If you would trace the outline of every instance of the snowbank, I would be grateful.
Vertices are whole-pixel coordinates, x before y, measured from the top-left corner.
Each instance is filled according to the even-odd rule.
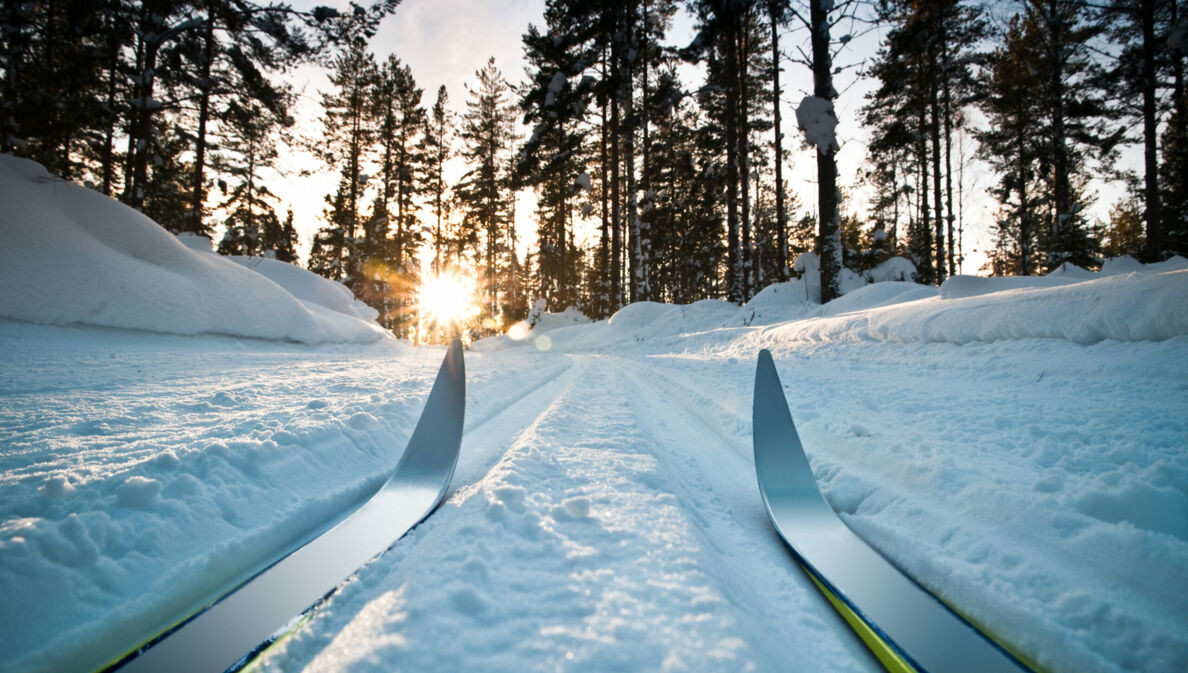
[[[475,346],[488,351],[521,344],[570,352],[597,351],[609,346],[656,351],[680,342],[682,349],[718,350],[739,337],[735,332],[762,329],[758,344],[769,346],[778,342],[876,341],[949,343],[991,342],[1035,338],[1059,338],[1086,345],[1102,341],[1160,341],[1188,334],[1188,260],[1178,257],[1156,264],[1144,265],[1124,260],[1107,263],[1101,274],[1071,267],[1049,276],[992,278],[968,276],[952,276],[940,288],[899,280],[866,284],[864,277],[848,272],[841,297],[823,305],[812,300],[819,287],[814,255],[802,255],[796,264],[804,269],[801,279],[770,285],[741,307],[723,301],[707,300],[685,305],[640,302],[626,306],[609,319],[584,326],[551,327],[545,341],[537,340],[538,332],[480,342]],[[915,271],[908,262],[892,260],[871,271],[874,277],[902,277]]]
[[[0,154],[0,266],[4,271],[4,283],[0,285],[0,317],[51,325],[82,324],[178,334],[219,334],[312,343],[339,342],[373,342],[388,334],[321,279],[295,267],[281,269],[275,260],[264,269],[272,279],[219,256],[197,251],[138,212],[114,200],[50,175],[38,163]]]
[[[1188,334],[1188,269],[1106,276],[1081,281],[1047,278],[1018,279],[952,278],[943,285],[937,299],[782,325],[776,328],[781,338],[814,341],[856,341],[941,342],[957,344],[1036,338],[1059,338],[1087,345],[1109,339],[1120,341],[1160,341]]]

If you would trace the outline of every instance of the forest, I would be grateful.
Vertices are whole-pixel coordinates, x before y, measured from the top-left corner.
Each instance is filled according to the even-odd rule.
[[[528,70],[519,77],[504,72],[494,58],[479,66],[465,92],[422,86],[398,54],[376,54],[369,41],[386,15],[400,11],[399,0],[306,9],[254,0],[3,0],[0,10],[0,151],[37,160],[53,173],[125,202],[170,230],[212,237],[220,254],[276,257],[341,282],[380,313],[380,323],[397,335],[425,341],[439,337],[420,315],[418,292],[429,277],[450,273],[473,281],[476,308],[467,327],[475,335],[501,332],[534,312],[572,307],[597,320],[637,301],[684,303],[715,297],[742,304],[764,288],[810,270],[820,273],[822,302],[838,296],[842,275],[864,273],[897,256],[911,261],[916,282],[938,284],[962,270],[969,165],[977,161],[989,170],[993,245],[984,274],[1036,276],[1070,263],[1093,270],[1106,258],[1126,254],[1150,262],[1188,253],[1188,138],[1184,67],[1188,22],[1178,0],[1020,0],[1008,3],[973,0],[546,0],[542,22],[525,27],[521,42]],[[301,260],[292,210],[269,189],[284,146],[300,147],[337,181]],[[331,86],[319,93],[319,131],[312,136],[294,133],[297,96],[289,74],[308,63],[326,68]],[[841,184],[836,159],[841,140],[861,126],[869,136],[864,167],[853,184]],[[516,223],[516,193],[533,192],[536,244],[521,256]],[[789,189],[788,165],[793,151],[815,158],[815,194]],[[871,89],[855,119],[837,119],[838,87],[868,81]],[[1127,186],[1104,220],[1088,214],[1106,181]],[[676,43],[669,35],[678,12],[693,17],[696,37]],[[812,72],[812,95],[787,89],[787,73],[795,67]],[[878,35],[878,51],[858,56],[846,46],[861,35]],[[1142,155],[1140,171],[1119,169],[1125,151]],[[791,114],[804,134],[792,139],[779,132]],[[860,189],[867,195],[860,210],[846,196]],[[450,95],[466,102],[455,114]]]

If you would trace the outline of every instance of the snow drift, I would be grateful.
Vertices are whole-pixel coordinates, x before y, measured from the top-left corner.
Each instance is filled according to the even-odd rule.
[[[346,289],[292,266],[281,271],[274,260],[266,264],[267,276],[216,255],[195,251],[144,215],[112,199],[52,176],[36,162],[5,155],[0,157],[0,267],[5,269],[5,281],[0,287],[0,317],[51,325],[81,324],[179,334],[219,334],[312,343],[337,342],[373,342],[387,333],[353,306]]]

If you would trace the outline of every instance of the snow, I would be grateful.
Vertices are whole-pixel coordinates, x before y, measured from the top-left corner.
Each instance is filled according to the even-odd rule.
[[[374,321],[348,305],[328,299],[339,290],[323,287],[331,283],[295,267],[283,272],[273,265],[260,265],[270,270],[271,279],[224,258],[195,250],[193,239],[185,243],[139,213],[107,197],[53,177],[35,162],[0,154],[0,246],[0,266],[4,267],[5,281],[0,288],[0,317],[52,325],[80,324],[146,330],[174,334],[221,334],[269,339],[285,339],[309,344],[331,342],[371,342],[388,336]],[[302,289],[298,297],[287,291],[288,287]]]
[[[836,136],[836,129],[838,121],[832,101],[814,96],[805,96],[795,111],[798,126],[805,134],[805,139],[808,144],[816,147],[822,153],[838,151],[839,147]]]
[[[744,306],[709,300],[682,306],[640,302],[593,323],[576,311],[544,313],[519,336],[480,340],[467,355],[467,417],[461,457],[447,500],[439,511],[366,566],[261,662],[263,671],[486,670],[775,671],[802,660],[814,671],[881,671],[782,547],[762,509],[751,460],[750,405],[756,352],[771,348],[804,445],[827,500],[860,536],[927,587],[1048,673],[1188,670],[1188,604],[1183,591],[1188,548],[1188,263],[1181,259],[1148,266],[1115,259],[1099,274],[1068,266],[1047,277],[1022,279],[952,278],[939,289],[901,280],[871,283],[857,275],[843,297],[822,306],[811,295],[816,258],[801,257],[802,278],[767,288]],[[229,310],[210,331],[143,327],[152,285],[166,283],[161,254],[178,279],[217,279],[232,298],[268,291],[322,321],[366,324],[349,294],[274,260],[227,260],[156,233],[142,217],[9,158],[0,158],[0,218],[0,490],[0,673],[94,669],[343,517],[383,483],[411,433],[444,351],[387,339],[358,342],[259,336],[267,304]],[[104,291],[106,321],[55,319],[84,303],[74,269],[127,289]],[[869,277],[902,278],[910,265],[893,261]],[[162,310],[165,327],[184,318]],[[27,219],[55,233],[37,236]]]

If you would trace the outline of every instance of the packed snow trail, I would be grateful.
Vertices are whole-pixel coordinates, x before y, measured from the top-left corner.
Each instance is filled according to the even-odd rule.
[[[341,519],[376,490],[399,458],[440,360],[440,349],[416,351],[387,344],[368,349],[320,349],[218,338],[178,338],[86,328],[64,330],[0,322],[0,340],[7,342],[0,365],[0,486],[8,495],[0,505],[0,591],[7,597],[0,618],[0,671],[26,672],[79,667],[120,655],[119,645],[172,623]],[[547,388],[566,363],[531,367],[514,357],[503,371],[471,370],[467,428],[498,424],[517,407],[510,402]],[[481,468],[482,451],[463,452],[459,477]]]
[[[471,401],[454,492],[434,517],[361,573],[269,660],[270,670],[381,670],[467,667],[500,670],[656,670],[877,670],[877,665],[785,554],[763,513],[748,456],[754,354],[772,346],[793,414],[826,499],[867,542],[1050,673],[1144,671],[1179,673],[1188,661],[1188,608],[1179,574],[1188,556],[1188,340],[1080,345],[1053,338],[968,344],[784,341],[778,328],[716,329],[680,339],[680,350],[646,339],[589,353],[540,353],[529,347],[468,355]],[[3,610],[1,671],[59,670],[62,659],[132,618],[148,619],[158,603],[178,601],[326,526],[375,489],[402,447],[441,353],[394,346],[318,348],[219,338],[170,337],[0,322],[4,446],[0,586],[18,608]]]
[[[786,571],[787,555],[751,499],[728,513],[708,475],[700,474],[690,455],[722,451],[717,438],[702,436],[695,445],[679,448],[666,445],[674,438],[693,439],[683,428],[690,418],[652,399],[636,407],[622,391],[632,390],[634,379],[614,358],[574,355],[577,376],[526,430],[505,438],[506,454],[480,482],[460,489],[438,513],[336,595],[309,628],[284,643],[264,661],[263,670],[356,671],[400,670],[579,671],[632,670],[786,670],[790,661],[823,662],[832,671],[873,671],[878,666],[835,625],[826,605],[804,579]],[[732,473],[746,473],[743,460]]]
[[[662,657],[650,633],[672,642],[673,669],[730,670],[749,661],[760,671],[874,666],[869,657],[782,551],[763,514],[746,453],[753,355],[761,330],[694,355],[638,356],[573,355],[575,380],[523,434],[501,441],[510,448],[488,477],[456,494],[413,544],[359,578],[365,584],[334,608],[335,620],[313,625],[271,669],[378,671],[397,661],[414,670],[431,665],[590,669],[602,665],[650,671]],[[1164,343],[1076,345],[1049,340],[979,344],[801,344],[782,347],[779,362],[805,443],[829,501],[865,539],[1046,671],[1179,671],[1188,658],[1180,626],[1188,616],[1178,577],[1185,546],[1183,418],[1188,417],[1188,339]],[[734,633],[741,644],[730,656],[692,644],[672,625],[674,612],[700,627],[698,638]],[[698,599],[665,603],[667,586],[703,588],[716,607],[697,616]],[[618,610],[623,631],[601,638],[604,616]],[[642,520],[632,509],[642,494],[652,494],[655,512]],[[826,651],[797,649],[805,632]],[[1134,508],[1144,497],[1167,503],[1163,509]],[[452,578],[438,591],[425,584],[431,576]],[[450,633],[466,632],[461,652]],[[624,587],[611,597],[608,578]],[[663,561],[666,571],[638,559]]]
[[[434,510],[447,492],[459,455],[464,423],[465,397],[465,367],[461,340],[453,339],[404,452],[382,488],[363,505],[337,525],[282,558],[255,577],[160,637],[146,649],[139,648],[113,667],[131,673],[217,673],[236,667],[287,631],[297,614],[307,618],[321,602],[359,567],[381,553]]]

